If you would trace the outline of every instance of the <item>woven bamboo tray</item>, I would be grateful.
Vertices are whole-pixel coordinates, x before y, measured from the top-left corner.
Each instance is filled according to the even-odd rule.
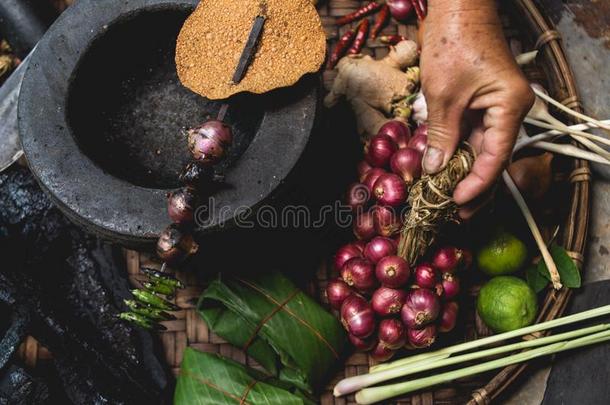
[[[544,83],[554,97],[570,107],[580,111],[580,105],[572,73],[562,49],[560,36],[538,6],[532,0],[513,0],[502,2],[501,8],[506,37],[514,50],[540,49],[541,53],[535,68],[527,68],[526,73],[531,80]],[[189,346],[201,351],[218,353],[254,368],[262,369],[241,350],[233,347],[210,331],[194,310],[194,302],[206,287],[199,284],[195,275],[178,272],[177,276],[184,282],[187,288],[178,292],[175,302],[182,309],[176,313],[177,320],[162,323],[168,330],[158,334],[164,348],[166,360],[174,374],[178,374],[184,349]],[[556,240],[563,245],[577,264],[582,267],[589,219],[591,175],[588,164],[582,161],[570,161],[566,171],[556,174],[556,180],[569,184],[570,199],[559,224],[551,229],[546,229],[547,234],[556,234]],[[467,403],[471,405],[489,403],[518,378],[528,365],[524,364],[507,367],[502,370],[455,382],[449,386],[443,386],[403,398],[396,399],[391,403],[421,405]],[[337,28],[334,23],[335,18],[353,11],[367,2],[352,0],[330,0],[321,2],[319,9],[331,49],[338,38],[348,27]],[[357,353],[347,358],[343,370],[334,377],[321,395],[320,402],[324,405],[339,405],[355,403],[353,397],[335,399],[332,395],[332,387],[341,378],[367,372],[370,365],[374,363],[367,354]],[[556,318],[563,313],[570,297],[570,291],[565,289],[558,292],[550,289],[541,306],[538,322]],[[159,263],[147,253],[124,251],[130,279],[136,287],[144,278],[139,270],[141,266],[156,267]],[[328,261],[321,264],[312,277],[309,292],[321,302],[325,302],[324,293],[326,282],[337,275]],[[470,340],[479,337],[484,331],[477,322],[472,304],[478,289],[474,287],[468,291],[470,306],[464,305],[461,311],[468,311],[465,339]],[[49,358],[49,353],[29,337],[21,346],[20,353],[30,365],[35,366],[37,359]],[[383,34],[400,34],[416,40],[416,26],[397,24],[393,21],[384,29]],[[382,58],[388,53],[387,46],[370,40],[363,52]],[[326,71],[324,75],[324,83],[328,88],[335,76],[335,71]]]

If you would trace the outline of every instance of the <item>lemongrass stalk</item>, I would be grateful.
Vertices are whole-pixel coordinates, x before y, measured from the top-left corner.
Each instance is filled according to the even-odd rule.
[[[533,118],[526,117],[524,121],[525,122],[532,125],[551,130],[558,130],[568,134],[573,135],[579,136],[584,138],[610,146],[610,139],[604,137],[573,129],[562,123],[562,125],[556,125],[537,120]]]
[[[592,152],[581,149],[573,145],[565,144],[559,144],[543,141],[538,141],[528,146],[535,148],[566,156],[572,157],[585,160],[592,162],[606,165],[610,165],[610,160],[604,158]]]
[[[431,362],[430,364],[408,364],[385,370],[343,379],[334,387],[334,396],[343,396],[377,384],[397,378],[403,377],[439,368],[446,367],[466,362],[510,352],[538,347],[558,342],[565,341],[603,331],[610,329],[610,324],[602,324],[578,330],[532,340],[519,342],[498,347]]]
[[[553,287],[557,290],[561,289],[562,287],[560,276],[556,265],[544,240],[532,214],[524,199],[509,173],[505,170],[502,175],[505,182],[510,192],[523,214],[539,249],[542,255],[544,261],[549,271]]]
[[[364,389],[358,392],[355,397],[358,404],[366,405],[382,401],[390,398],[437,385],[450,382],[457,379],[479,374],[496,369],[519,363],[526,362],[541,357],[554,354],[561,352],[604,342],[610,340],[610,331],[605,331],[572,340],[559,342],[498,359],[452,371],[447,372],[432,376],[394,384]]]
[[[610,125],[602,121],[593,118],[584,114],[578,112],[562,104],[540,90],[533,87],[532,88],[537,96],[561,110],[582,120],[590,123],[597,127],[606,129],[610,131]]]
[[[536,58],[539,52],[538,50],[537,50],[529,52],[523,53],[517,56],[516,57],[515,59],[518,65],[521,66],[529,64],[533,62]]]
[[[575,314],[532,325],[526,327],[480,339],[462,343],[435,351],[421,354],[397,360],[390,363],[386,363],[371,367],[370,371],[378,371],[395,367],[405,364],[414,363],[411,359],[417,357],[419,361],[428,358],[444,355],[451,355],[479,348],[514,338],[538,332],[572,324],[610,314],[610,305],[600,307]]]

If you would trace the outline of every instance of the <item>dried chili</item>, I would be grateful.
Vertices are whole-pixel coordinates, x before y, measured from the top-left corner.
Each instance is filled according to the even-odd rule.
[[[345,16],[341,17],[336,20],[336,24],[340,26],[356,21],[364,17],[377,11],[383,7],[383,3],[379,3],[374,1],[356,10],[356,11]]]
[[[328,68],[332,69],[336,66],[338,62],[345,54],[349,48],[352,44],[357,33],[352,29],[350,29],[340,38],[338,42],[330,56],[328,64]]]
[[[368,37],[369,30],[370,24],[368,19],[364,19],[359,25],[357,30],[356,37],[353,43],[351,48],[348,50],[348,54],[352,55],[360,53],[365,44]]]
[[[375,20],[374,24],[371,31],[371,38],[374,40],[384,27],[389,19],[390,15],[390,10],[387,5],[383,5]]]

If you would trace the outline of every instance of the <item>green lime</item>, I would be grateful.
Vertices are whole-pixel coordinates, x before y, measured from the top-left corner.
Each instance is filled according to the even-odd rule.
[[[480,247],[477,253],[477,264],[479,269],[490,276],[495,276],[511,274],[522,268],[527,259],[527,248],[525,244],[514,235],[504,231],[498,231],[494,235],[487,243]]]
[[[518,278],[510,276],[500,276],[492,279],[481,288],[477,302],[477,310],[481,318],[490,329],[497,333],[505,332],[521,328],[532,324],[537,314],[538,306],[535,292],[530,288],[526,282]]]

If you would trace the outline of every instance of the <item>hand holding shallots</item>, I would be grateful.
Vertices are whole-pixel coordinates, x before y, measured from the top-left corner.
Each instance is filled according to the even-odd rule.
[[[447,164],[462,139],[466,138],[478,154],[471,173],[458,186],[454,194],[455,201],[460,205],[470,203],[490,188],[499,177],[509,160],[523,119],[533,104],[534,98],[532,91],[510,52],[505,40],[496,8],[496,2],[492,0],[459,0],[450,2],[430,1],[421,58],[422,86],[428,106],[428,146],[424,161],[424,170],[429,173],[437,173]],[[472,215],[473,209],[462,209],[461,215],[465,217]]]

